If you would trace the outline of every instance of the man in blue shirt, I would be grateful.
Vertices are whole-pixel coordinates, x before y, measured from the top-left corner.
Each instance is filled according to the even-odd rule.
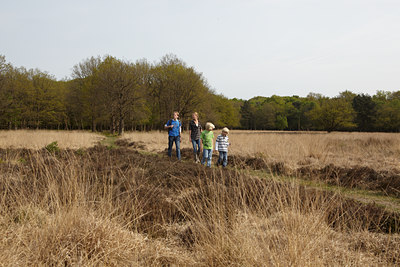
[[[165,129],[168,129],[169,134],[168,151],[168,156],[171,157],[172,151],[173,142],[175,142],[177,157],[179,161],[181,159],[180,148],[180,141],[181,127],[181,123],[178,119],[179,115],[179,112],[175,111],[173,114],[173,119],[168,121],[165,125]]]

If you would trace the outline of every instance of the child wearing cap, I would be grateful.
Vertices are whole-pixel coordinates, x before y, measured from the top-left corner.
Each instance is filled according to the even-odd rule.
[[[228,146],[230,145],[228,136],[227,135],[229,134],[229,130],[226,126],[222,129],[222,133],[219,135],[218,136],[216,140],[216,150],[219,151],[219,157],[217,162],[217,166],[222,164],[223,168],[227,166]]]
[[[205,126],[205,130],[201,132],[200,138],[202,142],[203,150],[203,157],[201,161],[202,166],[203,165],[207,159],[207,167],[211,167],[211,163],[213,146],[214,133],[211,131],[216,127],[212,124],[213,123],[207,122]]]

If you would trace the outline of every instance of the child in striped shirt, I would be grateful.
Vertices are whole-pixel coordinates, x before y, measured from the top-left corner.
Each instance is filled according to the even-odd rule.
[[[228,146],[230,145],[228,136],[227,136],[229,133],[229,129],[226,127],[225,126],[222,130],[222,132],[220,136],[219,134],[216,140],[216,150],[220,151],[219,152],[219,156],[218,160],[217,165],[218,166],[222,164],[223,168],[227,166]]]

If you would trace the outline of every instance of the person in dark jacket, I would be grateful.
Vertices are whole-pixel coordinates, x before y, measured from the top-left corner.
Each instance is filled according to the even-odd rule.
[[[193,146],[194,160],[197,163],[201,162],[200,161],[199,157],[200,155],[200,136],[202,129],[202,127],[199,121],[199,117],[197,112],[192,113],[192,120],[189,125],[189,142],[191,142]]]

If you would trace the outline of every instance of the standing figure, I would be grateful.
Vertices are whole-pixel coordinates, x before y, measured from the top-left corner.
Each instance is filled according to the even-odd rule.
[[[216,140],[216,150],[220,151],[219,152],[219,157],[217,162],[217,166],[222,164],[223,167],[226,167],[228,162],[228,146],[230,145],[228,136],[229,132],[229,129],[226,127],[225,126],[222,130],[222,132],[220,136],[219,134]]]
[[[168,121],[165,125],[165,129],[168,129],[168,155],[171,159],[172,149],[173,144],[175,141],[176,150],[176,154],[179,161],[181,159],[180,146],[181,124],[182,123],[178,120],[179,114],[179,112],[175,111],[173,113],[173,119],[168,120]]]
[[[199,155],[200,157],[200,135],[202,131],[202,128],[200,123],[198,119],[198,114],[199,113],[195,112],[192,115],[192,120],[189,125],[189,140],[192,144],[193,146],[194,160],[196,163],[200,162]]]
[[[205,130],[201,133],[200,138],[202,142],[203,150],[203,157],[201,161],[202,166],[205,162],[207,159],[207,167],[211,167],[211,163],[213,146],[213,142],[214,134],[212,131],[215,127],[212,123],[208,122],[207,122],[205,126]]]

